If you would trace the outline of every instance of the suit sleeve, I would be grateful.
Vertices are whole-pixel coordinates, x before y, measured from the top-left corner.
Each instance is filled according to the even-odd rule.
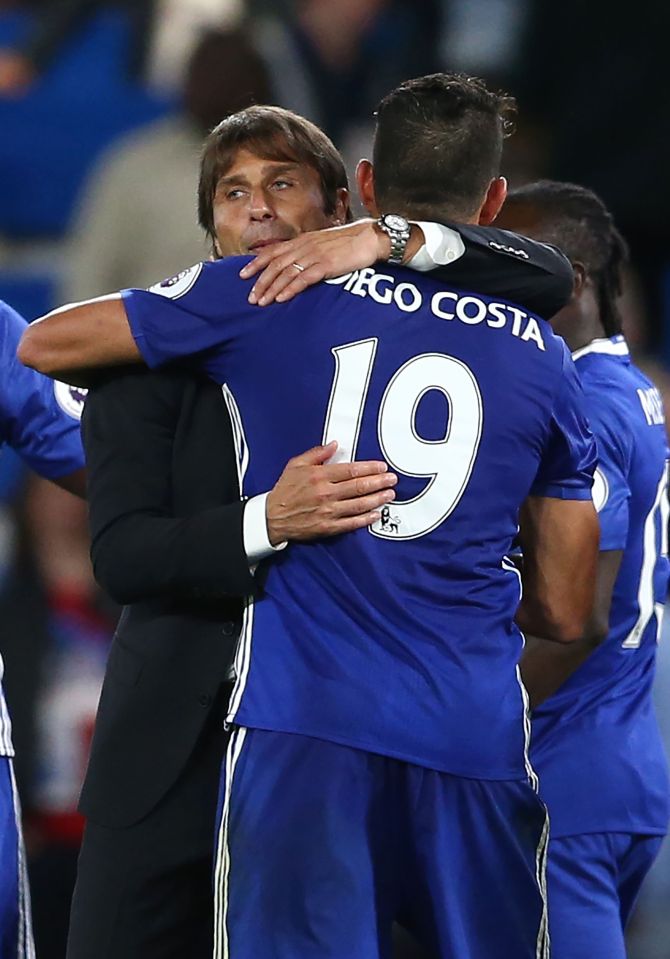
[[[160,597],[201,600],[253,594],[255,588],[243,544],[243,502],[238,501],[189,516],[174,516],[171,483],[174,437],[183,395],[181,381],[168,375],[136,371],[120,374],[93,388],[87,400],[82,425],[88,469],[88,494],[92,543],[91,554],[96,579],[117,602],[124,604]]]
[[[451,223],[434,225],[427,224],[433,230],[437,226],[435,246],[444,248],[445,257],[428,252],[420,269],[425,270],[433,259],[432,271],[443,281],[451,286],[510,301],[548,320],[567,303],[572,293],[574,278],[572,267],[566,256],[557,248],[511,232],[491,227]]]

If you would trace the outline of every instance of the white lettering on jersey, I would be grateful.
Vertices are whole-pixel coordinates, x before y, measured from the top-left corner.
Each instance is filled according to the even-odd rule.
[[[472,294],[461,295],[453,291],[440,291],[433,295],[430,302],[430,308],[433,315],[442,320],[457,320],[469,326],[485,325],[492,329],[508,329],[511,334],[525,342],[532,342],[541,352],[546,350],[540,326],[536,318],[517,307],[510,304],[493,302],[489,303]],[[406,282],[397,283],[396,277],[377,273],[370,267],[328,280],[329,284],[342,286],[345,291],[357,296],[370,298],[381,305],[394,305],[404,312],[416,312],[423,304],[423,295],[416,285]]]
[[[666,556],[668,548],[667,534],[669,513],[668,490],[668,472],[666,463],[659,483],[654,503],[645,520],[643,535],[643,553],[638,592],[638,618],[634,626],[622,644],[623,649],[636,649],[640,647],[643,634],[653,614],[656,618],[656,640],[659,636],[663,605],[655,603],[654,590],[654,574],[659,555]]]
[[[430,354],[415,356],[398,369],[386,386],[377,415],[377,425],[380,448],[391,467],[407,475],[426,478],[428,482],[422,492],[407,501],[396,501],[382,508],[380,520],[368,529],[372,534],[386,539],[405,540],[426,535],[443,522],[457,506],[467,486],[478,450],[482,432],[483,410],[479,386],[473,372],[461,361],[447,354]],[[323,434],[324,445],[337,437],[339,444],[333,462],[351,461],[355,458],[358,439],[377,347],[377,338],[371,338],[332,348],[335,370]],[[449,416],[443,439],[429,441],[420,437],[416,428],[416,413],[422,397],[434,389],[447,397]]]
[[[80,420],[88,390],[59,381],[54,381],[54,396],[60,408],[73,419]]]
[[[665,422],[663,403],[661,396],[658,390],[654,387],[645,390],[639,389],[636,391],[646,418],[648,425],[663,425]]]

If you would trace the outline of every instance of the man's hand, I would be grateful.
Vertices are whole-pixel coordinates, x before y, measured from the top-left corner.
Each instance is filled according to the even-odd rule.
[[[380,461],[368,461],[333,464],[327,462],[335,453],[338,443],[332,442],[326,446],[319,446],[291,459],[266,500],[266,514],[269,539],[273,546],[285,541],[313,539],[345,533],[369,526],[380,518],[380,507],[396,498],[393,489],[397,482],[397,476],[389,471],[386,464]]]
[[[270,245],[240,271],[242,278],[258,277],[249,297],[249,303],[263,306],[275,301],[285,302],[308,287],[321,281],[371,266],[380,260],[386,260],[390,253],[390,237],[376,226],[376,220],[364,219],[355,223],[315,232],[307,232],[292,240]],[[423,234],[419,227],[412,225],[412,234],[405,253],[405,262],[415,254],[423,242]]]

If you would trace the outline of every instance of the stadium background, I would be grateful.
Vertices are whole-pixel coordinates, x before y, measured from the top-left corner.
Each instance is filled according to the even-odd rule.
[[[626,333],[640,363],[670,396],[670,242],[666,231],[670,201],[666,178],[670,163],[669,82],[662,66],[670,9],[662,0],[638,0],[634,8],[611,0],[565,0],[558,6],[542,0],[166,0],[154,4],[58,0],[0,2],[0,296],[30,319],[61,302],[160,279],[206,255],[194,220],[198,143],[204,131],[226,112],[245,106],[250,94],[296,110],[321,124],[343,151],[350,166],[369,148],[372,108],[382,94],[405,78],[441,69],[457,69],[481,75],[516,95],[521,106],[517,133],[508,145],[504,171],[513,185],[542,176],[576,180],[600,191],[631,244],[632,264],[624,296]],[[18,774],[25,808],[38,952],[42,959],[61,959],[81,824],[74,810],[108,645],[118,611],[95,589],[88,562],[85,511],[72,497],[28,475],[13,455],[4,450],[0,459],[0,647],[6,663],[5,687],[14,719]],[[630,933],[631,959],[666,959],[670,954],[670,851],[666,849],[649,880]],[[657,696],[661,720],[670,747],[670,628],[661,644]],[[71,22],[61,23],[54,12],[72,6]]]

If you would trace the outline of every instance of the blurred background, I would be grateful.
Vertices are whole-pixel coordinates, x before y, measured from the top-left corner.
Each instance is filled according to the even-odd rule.
[[[322,126],[344,153],[350,170],[369,150],[373,108],[382,95],[401,80],[442,69],[472,72],[516,95],[520,108],[517,134],[508,142],[504,171],[513,185],[542,176],[574,180],[600,192],[631,245],[632,259],[625,295],[626,333],[639,361],[670,396],[670,239],[668,234],[670,149],[670,82],[665,66],[670,6],[665,0],[638,0],[633,8],[615,0],[421,0],[152,0],[0,0],[0,296],[30,320],[62,302],[155,282],[207,255],[195,217],[198,152],[204,134],[222,117],[253,102],[271,102],[296,110]],[[72,497],[29,475],[12,454],[4,450],[0,458],[0,636],[25,814],[39,959],[61,959],[82,824],[75,809],[108,647],[118,612],[94,586],[89,565],[85,511]],[[668,959],[670,948],[670,849],[666,849],[648,882],[630,933],[631,959]],[[661,644],[657,696],[662,723],[670,745],[670,650]]]

